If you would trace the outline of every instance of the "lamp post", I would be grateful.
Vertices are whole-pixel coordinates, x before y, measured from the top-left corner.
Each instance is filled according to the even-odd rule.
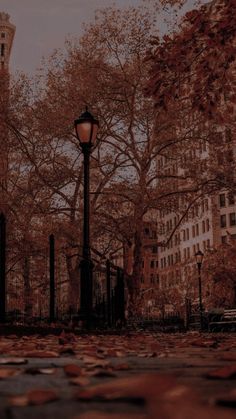
[[[90,252],[90,210],[89,187],[89,167],[91,150],[95,144],[99,123],[88,110],[86,106],[86,111],[80,115],[78,119],[74,121],[76,134],[80,144],[84,158],[84,197],[83,220],[83,246],[82,259],[80,263],[80,309],[83,320],[84,319],[86,327],[89,328],[91,324],[91,315],[93,304],[93,265]]]
[[[198,273],[199,291],[199,302],[200,320],[200,329],[202,332],[203,326],[203,318],[202,314],[203,310],[202,303],[202,295],[201,278],[201,271],[202,263],[204,255],[201,251],[200,249],[195,255],[198,269]]]

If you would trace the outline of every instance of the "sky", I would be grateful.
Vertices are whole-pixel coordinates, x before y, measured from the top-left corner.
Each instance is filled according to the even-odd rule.
[[[0,11],[10,13],[10,20],[16,27],[16,32],[11,55],[10,66],[10,72],[13,73],[20,71],[33,75],[37,68],[39,68],[42,57],[47,57],[52,53],[54,49],[63,47],[65,39],[70,35],[79,37],[83,32],[83,23],[93,22],[94,18],[95,10],[104,7],[115,5],[119,7],[124,7],[129,5],[136,6],[142,4],[142,0],[0,0]],[[195,0],[189,0],[191,4]]]
[[[97,9],[115,4],[120,7],[128,5],[138,6],[143,0],[45,0],[0,0],[0,10],[10,14],[10,20],[16,27],[16,32],[10,60],[10,72],[23,71],[32,75],[40,65],[42,56],[48,57],[55,48],[63,47],[65,39],[68,35],[78,36],[82,34],[83,30],[83,23],[89,22],[93,20],[95,11]]]

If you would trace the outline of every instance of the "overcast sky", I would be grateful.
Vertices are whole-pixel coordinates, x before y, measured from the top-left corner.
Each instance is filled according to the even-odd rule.
[[[54,48],[63,47],[66,36],[70,34],[79,36],[82,32],[82,26],[83,22],[88,22],[94,19],[95,10],[103,7],[115,5],[122,7],[130,5],[137,6],[141,4],[143,0],[0,0],[0,10],[10,14],[10,20],[16,27],[16,32],[10,62],[10,72],[22,71],[33,74],[37,67],[39,67],[42,56],[48,56],[52,52]]]
[[[66,36],[70,34],[79,36],[82,32],[82,23],[93,20],[95,10],[102,7],[111,6],[115,4],[122,7],[126,5],[139,5],[142,0],[45,0],[0,0],[0,10],[10,14],[10,21],[16,26],[16,30],[10,63],[10,72],[18,71],[16,70],[32,73],[40,66],[40,61],[42,56],[48,56],[55,48],[63,46]]]

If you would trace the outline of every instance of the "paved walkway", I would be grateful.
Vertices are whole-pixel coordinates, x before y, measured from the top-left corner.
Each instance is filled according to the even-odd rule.
[[[108,418],[121,419],[173,419],[221,418],[228,419],[236,417],[236,334],[219,334],[211,335],[195,333],[181,334],[160,334],[139,332],[119,335],[89,335],[78,336],[63,333],[59,336],[16,336],[0,337],[0,419],[104,419]]]

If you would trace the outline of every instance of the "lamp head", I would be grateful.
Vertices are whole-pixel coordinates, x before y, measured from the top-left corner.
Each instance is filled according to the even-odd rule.
[[[203,259],[204,256],[203,251],[202,253],[200,249],[196,254],[195,252],[196,262],[198,266],[201,266]]]
[[[90,146],[90,147],[94,146],[99,126],[99,121],[94,118],[92,114],[88,111],[87,107],[86,106],[86,111],[80,115],[80,117],[74,121],[74,123],[76,134],[81,146],[86,145]]]

